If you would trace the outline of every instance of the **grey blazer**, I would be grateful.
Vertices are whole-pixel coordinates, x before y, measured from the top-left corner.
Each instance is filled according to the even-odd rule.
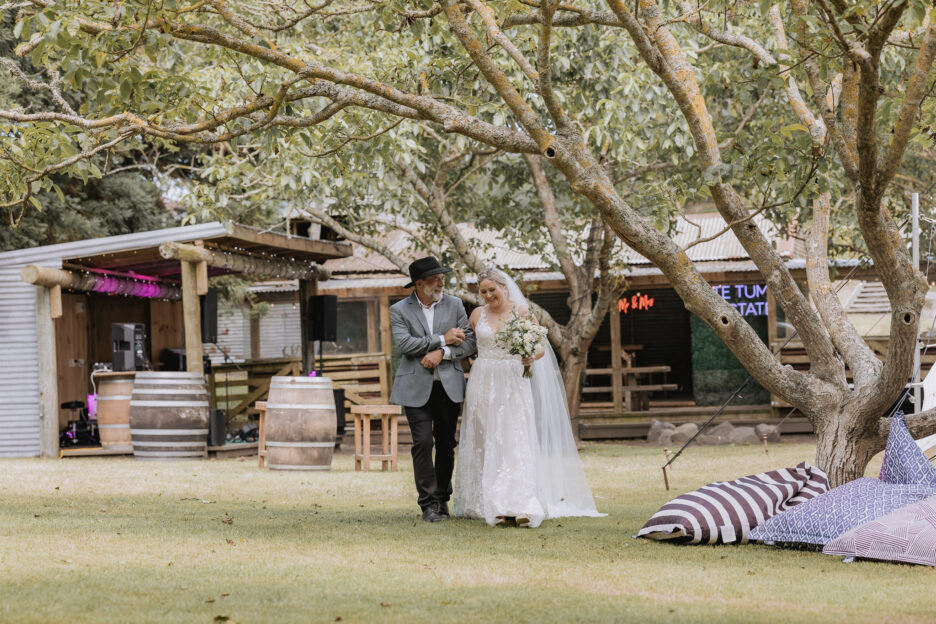
[[[475,352],[475,335],[469,324],[463,302],[459,298],[445,294],[434,310],[433,328],[428,327],[418,297],[415,293],[389,307],[392,336],[403,356],[396,371],[390,401],[395,404],[420,408],[428,403],[434,379],[433,370],[422,367],[421,360],[428,352],[441,348],[439,336],[455,326],[464,329],[466,338],[459,346],[449,345],[451,360],[443,359],[438,367],[439,377],[450,399],[457,403],[463,402],[466,383],[460,360]]]

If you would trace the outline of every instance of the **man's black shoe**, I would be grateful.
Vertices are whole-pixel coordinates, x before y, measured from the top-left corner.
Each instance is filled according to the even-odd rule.
[[[427,507],[424,511],[423,509],[422,519],[427,522],[442,522],[442,517],[440,516],[438,508],[434,507]]]
[[[449,519],[450,515],[447,502],[440,502],[439,507],[439,514],[442,519]]]

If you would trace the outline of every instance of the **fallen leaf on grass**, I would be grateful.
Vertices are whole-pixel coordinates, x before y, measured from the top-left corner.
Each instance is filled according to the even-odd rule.
[[[394,603],[390,603],[382,602],[380,604],[381,607],[389,607],[393,606]]]
[[[236,544],[237,543],[233,540],[226,538],[226,543],[227,541],[228,545],[235,546]]]
[[[233,518],[225,518],[221,520],[221,521],[226,524],[231,525],[234,523]]]
[[[67,564],[71,564],[73,561],[70,559],[63,559],[62,562],[63,563]]]
[[[214,619],[215,622],[227,622],[231,624],[237,624],[235,621],[228,616],[224,615],[217,615]]]
[[[340,616],[337,616],[334,621],[337,622],[339,622],[343,620],[344,619]]]
[[[231,595],[229,594],[231,593],[222,593],[221,596],[221,598],[225,598]]]
[[[214,598],[210,598],[205,600],[205,603],[214,603],[215,601],[215,599]]]

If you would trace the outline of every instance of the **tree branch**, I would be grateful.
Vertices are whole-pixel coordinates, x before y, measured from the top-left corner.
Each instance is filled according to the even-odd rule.
[[[880,375],[881,364],[870,348],[847,318],[837,294],[833,291],[828,266],[828,241],[829,219],[831,207],[831,194],[827,191],[814,199],[812,225],[806,237],[807,257],[806,270],[810,293],[834,345],[852,371],[855,387],[863,387],[870,383]],[[841,384],[845,386],[844,369]]]
[[[559,264],[566,278],[571,293],[578,294],[581,290],[579,268],[575,265],[565,232],[563,228],[553,192],[539,156],[524,155],[524,159],[531,173],[544,213],[544,224],[548,233]]]
[[[906,91],[883,165],[877,176],[876,187],[882,192],[892,180],[903,160],[905,151],[916,119],[920,112],[926,91],[926,82],[931,71],[936,53],[936,23],[928,29],[918,53],[912,74],[907,84]]]
[[[493,10],[481,0],[465,0],[468,4],[481,18],[491,38],[506,51],[509,56],[513,59],[535,87],[538,83],[539,76],[536,70],[507,36],[501,30],[497,23]]]

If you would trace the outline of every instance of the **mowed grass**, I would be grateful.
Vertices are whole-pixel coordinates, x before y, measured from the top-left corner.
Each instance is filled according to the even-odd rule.
[[[604,519],[552,519],[537,529],[491,528],[479,521],[453,520],[433,526],[418,520],[411,466],[403,455],[400,473],[355,473],[349,455],[337,455],[333,470],[324,474],[258,470],[255,459],[168,463],[138,462],[128,458],[0,461],[0,622],[654,622],[832,622],[928,622],[936,619],[936,571],[926,568],[866,562],[845,565],[836,557],[756,546],[680,547],[634,540],[631,536],[669,497],[709,482],[794,464],[814,455],[810,443],[772,445],[768,456],[756,447],[693,447],[678,462],[667,494],[661,476],[662,451],[655,447],[590,443],[581,454]]]

